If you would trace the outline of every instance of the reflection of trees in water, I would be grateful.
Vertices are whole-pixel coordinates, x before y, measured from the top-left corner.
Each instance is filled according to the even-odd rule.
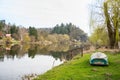
[[[14,46],[10,45],[6,45],[6,47],[2,49],[4,49],[4,52],[0,51],[0,55],[3,53],[2,57],[0,57],[1,58],[5,59],[4,58],[6,55],[7,58],[14,59],[15,55],[17,58],[20,58],[24,56],[28,51],[30,45],[12,45]],[[34,52],[31,54],[30,52],[29,56],[31,56]],[[31,48],[35,48],[33,47],[35,46],[31,47]],[[6,48],[7,48],[7,49],[6,50]],[[8,49],[9,48],[11,49]],[[5,56],[4,57],[4,55],[5,55]]]
[[[16,58],[20,51],[20,46],[19,45],[15,45],[11,47],[11,49],[6,51],[7,58],[12,58],[13,60],[16,54]]]
[[[37,53],[38,49],[37,50],[38,46],[36,45],[31,45],[31,46],[28,50],[28,56],[32,58],[34,58]]]
[[[30,44],[24,44],[22,45],[21,46],[21,50],[22,54],[23,54],[27,53],[29,48],[30,48]]]
[[[4,56],[5,50],[2,45],[1,47],[0,45],[0,61],[4,61]]]
[[[81,58],[83,55],[83,48],[79,47],[79,48],[72,49],[65,52],[61,51],[63,52],[51,52],[50,54],[56,59],[58,59],[58,57],[61,61],[66,60],[70,60],[75,56],[78,54],[81,54]]]
[[[65,54],[65,52],[55,52],[51,51],[50,54],[51,55],[57,60],[58,59],[60,59],[62,62],[61,57],[61,56]]]
[[[13,59],[14,59],[15,55],[17,58],[20,58],[20,53],[21,53],[20,49],[20,45],[9,45],[11,44],[8,45],[4,46],[6,47],[2,46],[2,51],[0,48],[0,55],[2,55],[2,57],[1,56],[0,58],[3,58],[3,61],[5,56],[8,58]]]
[[[72,56],[69,52],[51,52],[50,55],[52,55],[56,60],[59,59],[61,60],[59,61],[70,60],[73,58],[73,54]],[[75,55],[74,54],[74,56],[75,56]]]
[[[62,61],[64,60],[68,60],[73,59],[71,58],[80,53],[80,49],[76,50],[75,49],[71,50],[69,50],[70,46],[68,45],[64,45],[58,44],[46,46],[38,45],[34,45],[26,44],[24,45],[17,45],[11,46],[10,50],[4,50],[7,48],[0,48],[0,57],[1,61],[4,60],[4,55],[8,58],[14,59],[15,55],[17,58],[21,58],[26,54],[28,54],[28,57],[34,58],[36,54],[39,55],[52,55],[55,59],[59,59],[58,58]]]
[[[28,50],[28,56],[34,58],[36,54],[48,55],[52,55],[55,59],[58,59],[58,57],[61,61],[66,60],[70,60],[71,59],[76,55],[80,53],[82,52],[80,50],[82,49],[78,49],[74,50],[76,49],[70,50],[69,51],[69,46],[67,45],[68,46],[62,45],[63,46],[57,45],[50,45],[46,47],[41,46],[37,45],[31,45],[31,46]]]
[[[54,44],[50,45],[46,48],[48,48],[48,51],[53,51],[60,52],[64,51],[64,52],[69,50],[69,45],[57,44],[52,45]]]
[[[72,59],[72,58],[78,54],[82,55],[80,56],[83,57],[83,47],[81,46],[82,47],[77,47],[72,49],[68,51],[69,55],[68,53],[68,59]],[[71,58],[69,58],[69,57],[70,57]]]

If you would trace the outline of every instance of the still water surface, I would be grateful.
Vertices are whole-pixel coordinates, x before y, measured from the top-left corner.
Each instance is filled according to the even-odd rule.
[[[33,74],[33,73],[37,74],[41,74],[52,68],[52,67],[58,65],[62,63],[62,61],[58,60],[60,59],[54,60],[56,59],[51,56],[45,55],[36,55],[33,59],[29,57],[28,56],[27,54],[25,55],[21,58],[19,59],[15,57],[13,61],[13,59],[8,59],[5,55],[4,61],[2,62],[0,62],[0,80],[21,80],[21,77],[28,74]],[[53,64],[54,61],[54,65]]]
[[[53,48],[49,46],[43,48],[43,46],[33,45],[27,45],[23,46],[19,45],[14,45],[16,46],[11,46],[6,48],[2,47],[0,49],[0,80],[21,80],[24,75],[35,74],[40,74],[44,73],[49,70],[55,66],[59,65],[63,63],[63,60],[68,59],[69,59],[70,56],[65,51],[66,49],[66,51],[70,48],[68,47],[66,48],[65,46],[61,48],[58,47],[58,49],[53,47]],[[54,50],[51,49],[55,48],[54,49]]]

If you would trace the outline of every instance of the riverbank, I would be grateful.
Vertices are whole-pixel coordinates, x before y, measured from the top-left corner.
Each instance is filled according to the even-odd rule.
[[[40,75],[35,79],[33,80],[120,80],[120,53],[115,53],[105,52],[108,57],[109,65],[110,66],[92,66],[89,64],[89,60],[91,53],[90,54],[86,54],[82,57],[79,56],[81,55],[78,55],[75,57],[70,61],[66,62],[63,64],[54,68],[53,69],[48,71],[44,74]]]

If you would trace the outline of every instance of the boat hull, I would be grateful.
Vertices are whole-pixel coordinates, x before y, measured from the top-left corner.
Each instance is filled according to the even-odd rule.
[[[108,65],[108,60],[107,56],[103,53],[99,52],[95,52],[97,53],[94,53],[91,55],[90,62],[91,65]]]

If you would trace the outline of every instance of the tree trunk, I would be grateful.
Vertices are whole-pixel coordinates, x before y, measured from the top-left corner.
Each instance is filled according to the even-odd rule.
[[[110,17],[108,11],[107,2],[104,2],[104,12],[106,20],[108,33],[109,38],[109,42],[110,48],[114,48],[115,42],[115,33],[113,29],[112,28],[111,22],[110,21]]]

